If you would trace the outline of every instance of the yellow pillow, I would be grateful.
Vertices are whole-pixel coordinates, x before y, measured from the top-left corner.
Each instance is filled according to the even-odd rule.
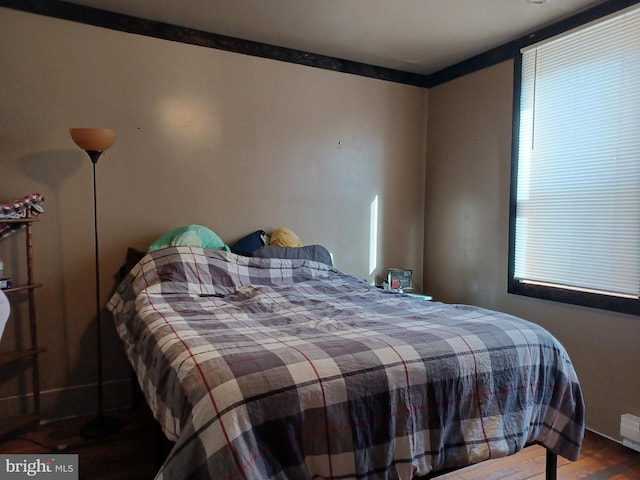
[[[285,227],[280,227],[275,230],[271,235],[269,245],[273,246],[294,247],[302,247],[303,245],[298,236],[294,232],[289,229]]]

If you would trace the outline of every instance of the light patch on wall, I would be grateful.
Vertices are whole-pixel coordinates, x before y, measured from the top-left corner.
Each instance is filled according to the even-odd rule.
[[[205,102],[176,96],[162,99],[159,103],[159,110],[162,126],[172,140],[191,145],[199,143],[209,145],[217,141],[220,135],[220,117],[216,114],[215,107]]]
[[[370,205],[369,246],[369,276],[375,271],[377,265],[378,231],[378,195],[376,195]]]

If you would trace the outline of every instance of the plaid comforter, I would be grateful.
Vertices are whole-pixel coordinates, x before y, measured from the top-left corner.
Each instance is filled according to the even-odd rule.
[[[544,328],[511,316],[474,307],[427,302],[404,295],[386,293],[329,266],[305,260],[283,260],[243,257],[225,252],[186,247],[162,249],[146,256],[126,277],[108,304],[150,407],[167,437],[176,442],[156,479],[408,479],[442,469],[467,465],[517,452],[534,441],[571,460],[577,459],[584,432],[584,407],[577,376],[563,347]]]

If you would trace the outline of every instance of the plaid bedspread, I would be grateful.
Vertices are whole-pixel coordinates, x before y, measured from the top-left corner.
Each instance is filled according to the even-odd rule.
[[[280,260],[243,257],[225,252],[186,247],[162,249],[146,256],[126,277],[108,304],[150,407],[167,437],[176,442],[156,479],[408,479],[442,469],[466,465],[519,452],[528,443],[537,442],[572,461],[578,457],[584,431],[584,407],[578,380],[565,350],[546,330],[532,323],[504,314],[469,306],[441,304],[385,292],[323,264],[304,260]]]

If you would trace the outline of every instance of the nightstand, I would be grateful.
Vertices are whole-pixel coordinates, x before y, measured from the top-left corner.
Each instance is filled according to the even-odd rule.
[[[433,300],[433,296],[417,293],[407,293],[408,296],[426,301],[431,301]]]

